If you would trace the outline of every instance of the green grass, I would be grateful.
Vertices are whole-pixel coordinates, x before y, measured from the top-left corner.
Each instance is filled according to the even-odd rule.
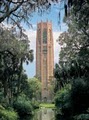
[[[47,103],[42,103],[41,102],[40,107],[51,108],[55,108],[55,104]]]

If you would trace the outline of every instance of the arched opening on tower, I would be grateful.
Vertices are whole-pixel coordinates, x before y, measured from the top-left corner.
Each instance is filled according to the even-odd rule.
[[[44,100],[42,101],[47,102],[47,97],[44,97]]]

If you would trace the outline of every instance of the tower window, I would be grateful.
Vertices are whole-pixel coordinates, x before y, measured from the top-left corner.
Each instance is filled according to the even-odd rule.
[[[41,39],[41,31],[42,30],[38,29],[38,39],[40,45]]]
[[[49,28],[49,39],[51,42],[51,30]]]
[[[47,42],[47,29],[44,28],[43,33],[43,43],[46,44]]]
[[[47,46],[43,46],[43,53],[47,53]]]

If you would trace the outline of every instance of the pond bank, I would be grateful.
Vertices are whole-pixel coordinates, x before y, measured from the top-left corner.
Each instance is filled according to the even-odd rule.
[[[38,106],[41,108],[55,108],[55,104],[49,103],[42,103]]]

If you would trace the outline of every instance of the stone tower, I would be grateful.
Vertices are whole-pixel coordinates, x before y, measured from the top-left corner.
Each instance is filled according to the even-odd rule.
[[[47,21],[48,22],[42,22],[41,20],[41,22],[37,24],[37,31],[36,46],[36,75],[41,81],[42,86],[41,99],[43,101],[50,101],[52,98],[51,97],[50,84],[53,78],[53,74],[54,62],[54,55],[53,40],[52,25],[52,23]]]

